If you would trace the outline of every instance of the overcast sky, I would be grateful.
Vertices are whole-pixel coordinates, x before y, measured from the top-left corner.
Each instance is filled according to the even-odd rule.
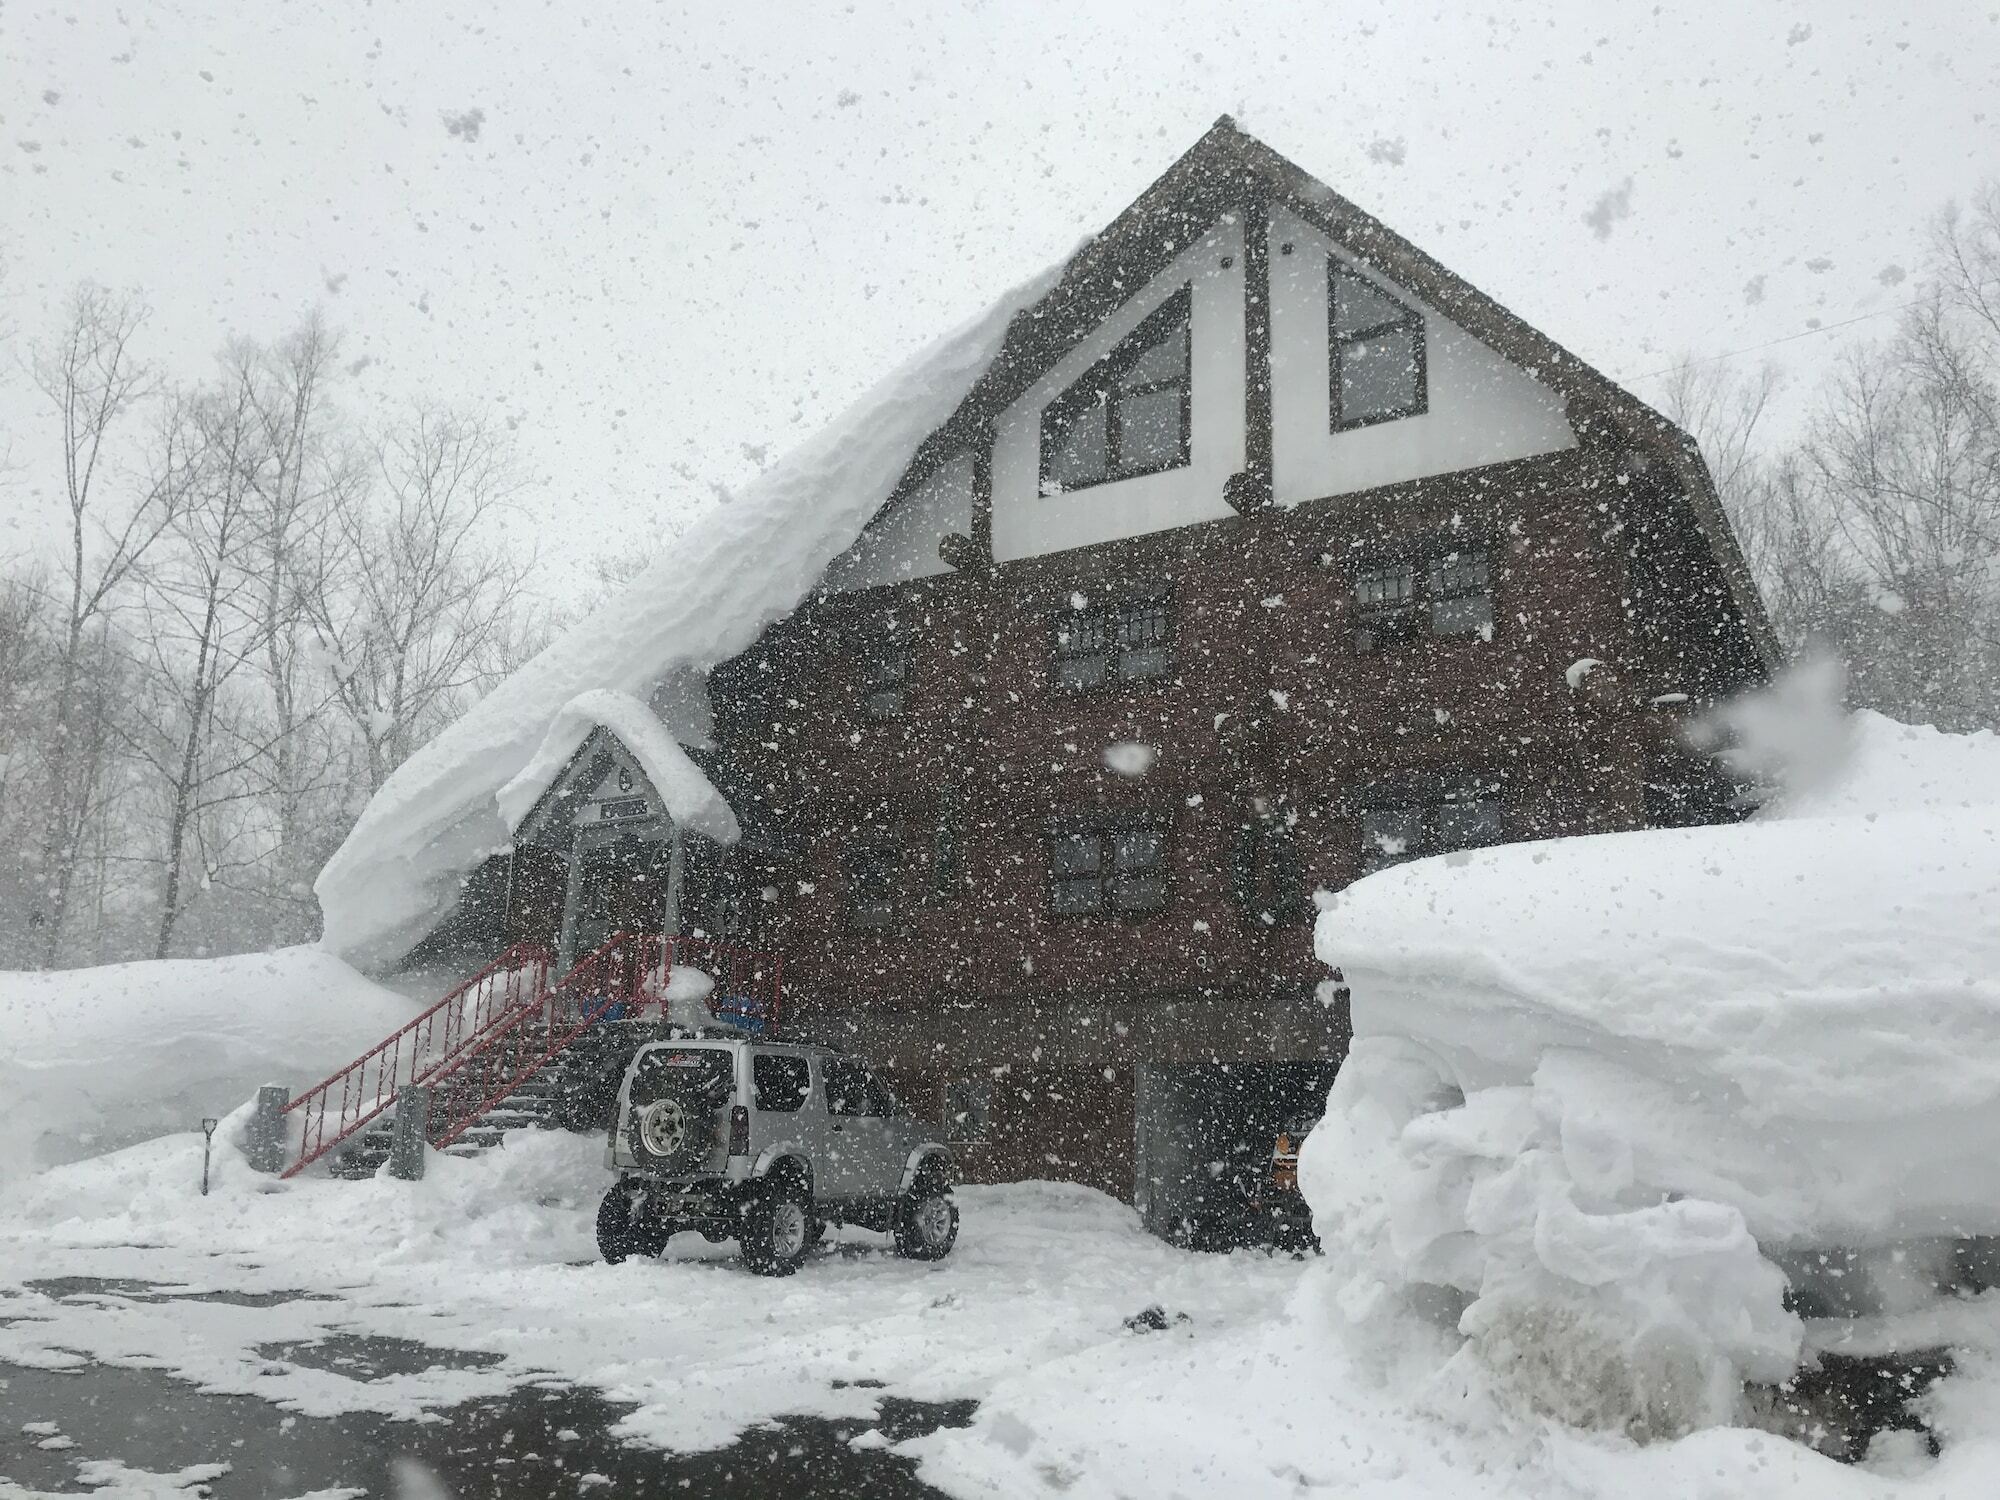
[[[142,289],[154,310],[145,352],[190,379],[228,335],[278,336],[316,305],[345,333],[342,401],[365,416],[428,394],[510,421],[534,482],[519,525],[538,536],[554,593],[593,551],[611,552],[740,483],[914,351],[1068,249],[1124,206],[1223,112],[1648,399],[1661,367],[1889,309],[1913,295],[1925,219],[2000,170],[2000,12],[1993,1],[1382,4],[857,4],[277,3],[273,0],[13,0],[0,11],[0,324],[11,345],[0,391],[0,453],[12,449],[12,485],[0,491],[0,560],[37,540],[53,493],[51,429],[18,365],[79,277]],[[1771,349],[1806,389],[1844,338],[1886,333],[1891,317]]]

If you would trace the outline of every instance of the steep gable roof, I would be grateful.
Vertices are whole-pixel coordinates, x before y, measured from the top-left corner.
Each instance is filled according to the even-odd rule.
[[[910,475],[917,478],[961,448],[985,440],[994,419],[1106,315],[1144,285],[1221,216],[1241,211],[1255,199],[1283,206],[1349,253],[1372,266],[1570,401],[1581,426],[1601,419],[1636,450],[1668,467],[1758,655],[1768,668],[1781,655],[1763,604],[1698,446],[1690,435],[1604,374],[1278,152],[1244,132],[1226,114],[1128,207],[1075,254],[1043,297],[1014,316],[999,354],[946,422],[918,451]]]

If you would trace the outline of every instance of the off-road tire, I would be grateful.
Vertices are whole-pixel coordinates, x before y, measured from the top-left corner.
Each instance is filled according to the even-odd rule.
[[[634,1207],[641,1190],[621,1182],[607,1191],[600,1203],[596,1217],[596,1239],[600,1254],[606,1263],[615,1265],[635,1256],[658,1256],[663,1250],[675,1226],[647,1214],[643,1206]]]
[[[756,1274],[775,1277],[793,1274],[803,1262],[811,1246],[813,1217],[811,1206],[802,1190],[791,1181],[768,1184],[746,1207],[740,1237],[741,1257],[746,1268]]]
[[[933,1261],[944,1259],[954,1247],[959,1225],[958,1210],[946,1179],[933,1172],[922,1175],[898,1204],[894,1228],[894,1241],[897,1254],[907,1259]]]

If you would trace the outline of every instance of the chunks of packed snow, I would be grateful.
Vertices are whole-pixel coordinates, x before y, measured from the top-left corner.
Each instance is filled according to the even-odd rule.
[[[1139,741],[1121,740],[1108,743],[1101,754],[1104,765],[1115,774],[1128,779],[1142,778],[1150,771],[1157,757],[1155,746]]]
[[[195,1126],[204,1116],[220,1116],[267,1083],[283,1083],[296,1092],[316,1082],[410,1018],[413,1002],[368,980],[322,949],[302,947],[220,959],[151,961],[49,973],[0,973],[0,1181]]]
[[[700,738],[699,690],[708,669],[750,647],[764,627],[797,605],[888,499],[918,446],[946,421],[998,353],[1014,312],[1035,302],[1052,276],[1041,277],[1002,299],[993,308],[913,358],[816,435],[728,501],[709,511],[613,600],[574,626],[395,771],[315,883],[328,948],[367,967],[393,962],[451,906],[459,876],[509,841],[497,795],[529,765],[563,708],[590,689],[609,689],[669,708],[668,730],[691,740]],[[674,702],[689,704],[687,723],[675,723]]]
[[[735,842],[740,829],[728,804],[653,711],[629,694],[608,689],[596,689],[577,695],[558,712],[530,763],[495,794],[499,812],[510,833],[518,827],[595,728],[601,726],[611,732],[637,760],[677,824],[725,843]]]
[[[1340,1303],[1358,1321],[1417,1288],[1446,1289],[1468,1348],[1557,1415],[1654,1432],[1713,1420],[1737,1377],[1775,1378],[1798,1347],[1773,1257],[1814,1248],[1857,1250],[2000,1233],[2000,780],[2000,743],[1857,716],[1840,724],[1837,752],[1813,784],[1744,825],[1606,835],[1490,848],[1399,865],[1323,899],[1315,946],[1350,986],[1355,1042],[1301,1163],[1302,1184],[1346,1285]]]

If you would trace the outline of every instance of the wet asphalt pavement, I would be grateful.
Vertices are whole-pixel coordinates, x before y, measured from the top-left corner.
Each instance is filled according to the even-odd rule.
[[[319,1489],[354,1488],[376,1497],[440,1493],[461,1500],[538,1500],[569,1495],[713,1497],[722,1500],[929,1500],[943,1493],[917,1481],[914,1462],[878,1447],[852,1448],[849,1441],[873,1426],[889,1444],[971,1420],[975,1402],[922,1403],[885,1396],[873,1421],[793,1417],[747,1431],[727,1448],[678,1454],[625,1443],[609,1432],[632,1408],[559,1382],[531,1380],[498,1397],[438,1408],[416,1422],[360,1412],[332,1419],[302,1417],[256,1398],[211,1394],[161,1372],[101,1366],[51,1372],[0,1364],[0,1475],[32,1490],[89,1495],[76,1470],[82,1460],[113,1459],[133,1469],[169,1474],[195,1465],[227,1463],[230,1471],[206,1482],[213,1500],[278,1500]],[[263,1356],[367,1380],[437,1368],[478,1368],[498,1361],[496,1355],[434,1348],[410,1340],[337,1334],[308,1342],[260,1346]],[[77,1278],[30,1284],[45,1295],[116,1295],[151,1301],[189,1297],[149,1285]],[[53,1423],[75,1446],[43,1448],[46,1431],[22,1432],[27,1423]],[[218,1293],[199,1298],[270,1306],[286,1296]],[[397,1482],[404,1464],[433,1477],[442,1491]]]

